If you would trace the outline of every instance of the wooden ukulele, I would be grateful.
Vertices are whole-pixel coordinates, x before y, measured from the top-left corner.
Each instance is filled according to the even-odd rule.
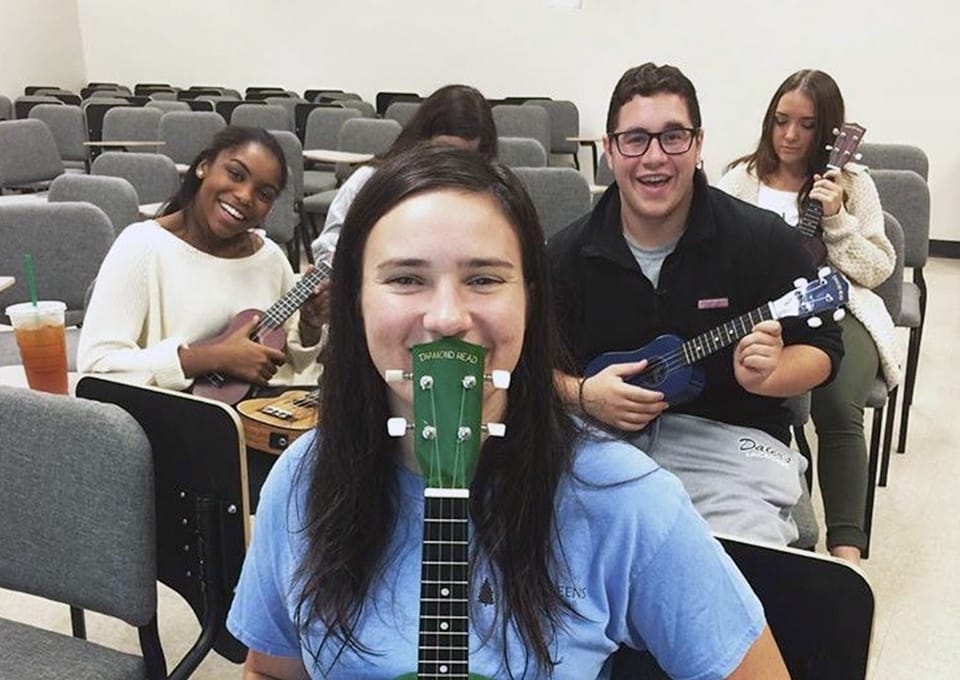
[[[509,372],[493,371],[491,375],[484,375],[485,349],[450,337],[435,342],[414,346],[411,351],[413,371],[387,370],[385,377],[389,382],[412,380],[414,425],[401,418],[390,418],[387,425],[390,436],[405,436],[408,431],[413,430],[415,454],[425,479],[418,659],[417,672],[402,675],[398,680],[414,680],[426,678],[452,678],[483,680],[482,676],[469,673],[469,581],[468,564],[469,486],[481,447],[482,432],[499,437],[505,435],[505,425],[498,423],[481,424],[484,384],[487,380],[500,390],[509,387]]]
[[[796,227],[806,238],[804,244],[813,261],[814,266],[819,266],[827,260],[827,251],[821,237],[823,212],[823,205],[818,199],[808,199],[805,204],[803,212]],[[857,150],[865,133],[865,128],[855,123],[847,123],[838,131],[834,130],[836,135],[833,145],[826,147],[830,152],[825,171],[840,170],[852,159],[860,159]]]
[[[221,342],[255,316],[261,316],[260,321],[250,336],[251,340],[278,350],[283,351],[286,345],[286,335],[282,325],[312,294],[316,284],[330,277],[332,270],[328,263],[317,261],[315,269],[303,276],[297,284],[265,312],[254,309],[243,310],[236,315],[225,330],[216,337],[192,343],[195,346],[209,345]],[[251,384],[235,377],[214,372],[196,378],[190,391],[196,395],[220,401],[233,405],[245,398],[252,388]]]
[[[246,444],[252,448],[268,453],[279,454],[301,435],[316,427],[318,419],[317,405],[320,390],[289,390],[276,397],[244,400],[237,404],[245,434]]]
[[[649,360],[648,367],[641,373],[625,378],[626,382],[648,389],[662,392],[666,402],[673,406],[690,401],[700,394],[704,386],[703,368],[697,363],[706,357],[732,344],[749,334],[754,326],[762,321],[796,317],[808,317],[808,324],[815,328],[823,322],[813,315],[835,310],[834,319],[842,318],[843,310],[839,308],[848,301],[848,281],[838,272],[826,266],[819,271],[817,280],[810,282],[799,278],[795,283],[795,289],[778,298],[687,341],[675,335],[666,334],[659,336],[638,350],[603,353],[589,362],[585,370],[585,376],[592,376],[611,365]]]

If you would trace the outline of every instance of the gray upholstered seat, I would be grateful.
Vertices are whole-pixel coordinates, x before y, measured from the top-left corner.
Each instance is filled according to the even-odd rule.
[[[360,111],[349,108],[322,108],[311,111],[307,119],[304,149],[326,149],[331,150],[337,148],[339,132],[344,122],[350,119],[361,117]],[[304,178],[304,188],[306,196],[331,190],[337,186],[337,179],[332,169],[314,169],[306,168]]]
[[[928,181],[929,161],[924,151],[918,147],[904,144],[872,143],[864,143],[859,146],[859,151],[862,157],[862,162],[874,170],[882,169],[911,170],[917,173],[926,181]]]
[[[585,178],[574,168],[545,168],[516,168],[514,171],[523,183],[533,201],[540,219],[546,240],[591,209],[591,198],[589,186]]]
[[[264,223],[264,228],[269,238],[282,245],[286,245],[291,264],[295,271],[299,271],[299,248],[302,241],[300,211],[303,198],[303,163],[302,146],[296,135],[286,130],[270,130],[282,148],[287,161],[288,171],[288,180],[286,188],[277,198]]]
[[[125,227],[139,220],[139,202],[136,190],[125,178],[101,175],[66,174],[57,178],[51,185],[47,201],[56,202],[84,201],[99,207],[111,221],[115,234],[119,234]]]
[[[567,100],[530,100],[524,103],[525,106],[538,106],[544,109],[549,116],[551,137],[550,146],[547,150],[547,154],[572,155],[575,167],[579,168],[579,162],[578,157],[579,143],[575,141],[569,141],[567,137],[575,137],[579,135],[579,113],[575,104]]]
[[[144,107],[154,108],[159,110],[163,113],[174,111],[178,111],[187,112],[191,110],[189,104],[184,101],[179,101],[175,100],[175,93],[154,93],[151,97],[151,101],[146,103]],[[162,97],[169,94],[172,99],[167,99]]]
[[[87,139],[87,133],[83,113],[79,106],[65,105],[40,104],[30,110],[29,117],[44,122],[51,131],[61,159],[65,167],[86,171],[89,155],[88,149],[84,144]]]
[[[233,111],[230,121],[232,125],[256,127],[272,130],[291,131],[287,110],[281,106],[277,105],[251,104],[240,104]]]
[[[117,406],[0,386],[0,487],[0,545],[0,586],[113,617],[139,628],[159,650],[155,624],[157,602],[154,479],[150,442],[133,417]],[[0,678],[147,678],[148,672],[144,658],[24,624],[0,619]],[[154,663],[153,677],[162,672]]]
[[[508,105],[497,105],[492,108],[492,113],[498,137],[522,137],[536,139],[546,151],[552,147],[551,136],[550,118],[546,110],[540,106]]]
[[[102,141],[158,141],[160,121],[164,113],[155,107],[117,107],[109,110],[104,114],[102,132]],[[150,146],[147,150],[154,152],[158,150],[160,146],[154,147]],[[144,151],[138,147],[135,151]]]
[[[390,104],[387,108],[384,114],[384,118],[395,120],[404,128],[414,116],[422,103],[419,102],[397,101]]]
[[[210,144],[214,135],[227,124],[221,116],[213,111],[205,112],[194,111],[186,112],[175,111],[163,114],[160,123],[160,138],[165,144],[161,148],[161,153],[169,157],[176,163],[190,164],[199,153]]]
[[[923,271],[929,255],[930,209],[930,197],[929,188],[922,176],[912,170],[878,169],[871,172],[879,194],[882,207],[896,218],[902,228],[904,236],[904,267],[912,270],[911,280],[904,282],[901,310],[893,318],[897,326],[910,328],[897,451],[904,452],[908,432],[909,414],[915,387],[925,315],[927,291]]]
[[[145,204],[165,201],[179,190],[180,178],[174,162],[167,155],[147,153],[106,152],[97,157],[91,167],[91,174],[125,178],[134,187],[140,204]]]
[[[0,122],[0,184],[0,190],[13,189],[41,190],[47,188],[52,180],[64,172],[64,166],[53,135],[48,126],[39,120],[27,119]]]
[[[114,239],[113,225],[102,210],[88,203],[66,202],[0,206],[0,271],[22,271],[24,254],[31,253],[35,261],[38,292],[40,298],[63,301],[67,305],[66,326],[76,325],[82,321],[85,291],[98,272],[101,263]],[[0,293],[0,311],[10,304],[30,300],[26,277],[18,277],[14,286]],[[5,316],[0,312],[0,323],[8,323]]]
[[[547,152],[536,139],[517,137],[499,137],[497,144],[498,149],[497,159],[500,163],[509,167],[545,167],[547,163]]]
[[[13,119],[14,115],[13,105],[10,99],[4,95],[0,94],[0,121]]]
[[[308,103],[307,100],[292,93],[289,97],[268,97],[263,101],[269,106],[279,107],[283,109],[286,115],[286,122],[283,126],[277,125],[268,126],[269,128],[295,131],[295,112],[297,104]]]

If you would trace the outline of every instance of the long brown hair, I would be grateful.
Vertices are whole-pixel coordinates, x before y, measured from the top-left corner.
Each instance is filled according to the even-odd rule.
[[[396,440],[388,437],[384,424],[390,415],[385,384],[368,354],[359,302],[365,243],[381,217],[412,195],[450,189],[493,196],[520,242],[527,297],[527,316],[521,357],[514,370],[504,419],[509,435],[502,439],[489,438],[484,444],[471,487],[471,510],[477,547],[474,558],[490,566],[504,606],[494,634],[503,641],[506,668],[508,630],[516,630],[540,670],[538,676],[549,675],[556,660],[550,658],[549,644],[569,607],[557,594],[553,577],[560,558],[556,553],[555,495],[561,477],[570,470],[577,431],[554,388],[553,371],[562,351],[556,335],[543,235],[533,203],[511,171],[485,160],[480,154],[434,145],[420,145],[387,159],[360,191],[349,210],[334,258],[329,339],[323,355],[324,373],[320,402],[321,423],[315,447],[300,470],[308,485],[304,531],[306,546],[295,581],[302,584],[296,618],[302,633],[319,620],[325,632],[317,648],[307,650],[316,659],[325,644],[375,655],[353,634],[376,576],[393,557],[386,551],[397,516]]]
[[[760,181],[765,181],[776,171],[780,162],[773,145],[773,132],[777,107],[783,95],[795,91],[803,93],[813,102],[815,114],[815,132],[806,163],[805,181],[798,193],[798,206],[802,207],[813,184],[813,175],[824,171],[829,157],[826,147],[834,141],[834,130],[842,127],[845,117],[844,102],[838,86],[831,76],[819,70],[805,69],[791,74],[779,87],[771,99],[763,119],[761,136],[756,150],[731,162],[728,166],[728,170],[742,163],[747,163],[747,170],[756,174]]]

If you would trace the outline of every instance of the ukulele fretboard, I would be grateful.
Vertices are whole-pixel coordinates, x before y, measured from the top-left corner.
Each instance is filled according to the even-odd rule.
[[[701,334],[683,343],[681,349],[684,363],[688,365],[692,364],[719,350],[729,346],[749,334],[754,326],[763,321],[774,319],[775,316],[770,305],[767,304],[731,320],[711,330]]]
[[[820,232],[823,213],[823,205],[818,199],[808,199],[802,216],[797,226],[798,230],[807,237],[818,237]]]
[[[316,284],[325,279],[330,277],[332,270],[326,263],[318,261],[314,270],[302,277],[298,283],[279,300],[266,311],[259,325],[259,330],[271,330],[280,327],[304,302],[311,295]]]
[[[466,489],[429,489],[425,490],[420,608],[418,678],[468,678],[469,629],[468,568],[468,523],[469,495]]]

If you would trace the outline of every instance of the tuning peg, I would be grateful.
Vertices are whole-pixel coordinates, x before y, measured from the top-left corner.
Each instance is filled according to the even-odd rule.
[[[807,319],[807,323],[809,327],[814,328],[818,328],[822,326],[822,319],[816,316],[814,316]]]
[[[404,417],[392,417],[387,420],[387,425],[388,435],[392,437],[400,437],[405,436],[406,432],[413,429],[413,425],[408,423]]]
[[[833,271],[830,267],[824,266],[819,269],[817,273],[819,278],[823,279],[828,277]]]
[[[859,161],[862,159],[862,155],[861,153],[857,153],[853,155],[853,158],[858,161]]]
[[[845,311],[843,308],[839,308],[834,311],[833,315],[833,319],[838,322],[842,320],[845,316]]]
[[[497,370],[493,370],[491,373],[484,376],[485,380],[491,382],[496,389],[508,389],[511,381],[511,375],[509,371],[499,369]]]
[[[829,144],[824,147],[826,151],[833,151],[834,149],[833,145],[829,145]]]
[[[801,289],[805,288],[808,284],[807,278],[800,277],[794,280],[793,284],[796,289]]]
[[[839,128],[835,127],[832,130],[832,134],[836,136],[837,135],[839,135],[841,131]]]
[[[412,380],[413,376],[411,372],[406,372],[400,369],[388,369],[384,371],[385,382],[392,383],[402,382],[406,380]]]
[[[482,428],[489,436],[501,438],[505,436],[506,429],[505,424],[501,423],[491,422],[482,426]]]

